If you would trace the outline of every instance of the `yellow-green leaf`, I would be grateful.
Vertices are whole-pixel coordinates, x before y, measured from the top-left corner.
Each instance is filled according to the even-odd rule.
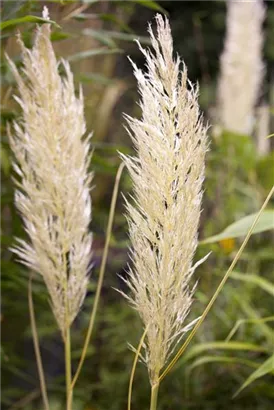
[[[240,392],[257,379],[262,377],[267,374],[271,374],[274,375],[274,354],[266,360],[262,365],[249,376],[240,388],[235,394],[234,397],[236,397]]]
[[[244,351],[242,350],[253,352],[264,352],[268,351],[262,346],[260,346],[250,343],[230,341],[231,342],[216,341],[218,342],[213,342],[203,343],[196,345],[189,350],[184,356],[183,361],[187,361],[200,354],[206,351],[213,350],[223,350]]]
[[[162,12],[167,14],[167,11],[162,7],[155,1],[151,0],[134,0],[134,2],[150,9]]]
[[[27,23],[50,23],[58,27],[60,27],[57,23],[52,20],[48,20],[40,17],[29,15],[27,16],[26,16],[14,19],[8,20],[1,22],[0,27],[1,30],[3,30],[7,28],[15,27],[20,24]]]
[[[258,275],[252,274],[244,274],[239,272],[235,272],[231,274],[231,278],[234,279],[244,281],[249,283],[253,283],[255,285],[259,286],[260,288],[264,290],[272,296],[274,296],[274,285],[266,279]]]
[[[210,237],[200,242],[202,244],[218,242],[225,239],[241,237],[246,235],[253,223],[255,219],[257,214],[251,214],[239,220],[228,226],[225,230],[218,234]],[[252,233],[253,234],[262,232],[274,229],[274,210],[265,210],[261,215],[257,224]]]

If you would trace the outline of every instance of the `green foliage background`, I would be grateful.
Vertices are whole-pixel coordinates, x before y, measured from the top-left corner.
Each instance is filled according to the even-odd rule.
[[[91,307],[100,263],[114,178],[119,162],[117,150],[127,153],[133,151],[123,126],[122,112],[138,116],[136,84],[126,55],[130,55],[141,67],[144,62],[133,40],[137,36],[144,45],[149,43],[146,32],[147,22],[152,20],[156,10],[168,13],[173,31],[175,47],[188,66],[190,80],[200,82],[200,101],[206,117],[215,103],[215,93],[225,28],[225,3],[221,1],[162,1],[157,3],[149,0],[117,1],[56,1],[45,2],[56,25],[53,30],[52,39],[57,55],[70,59],[76,82],[84,85],[87,128],[94,131],[93,142],[94,153],[91,166],[95,173],[93,200],[93,219],[91,228],[94,233],[93,268],[88,295],[83,310],[73,326],[73,361],[75,369],[79,358]],[[239,264],[202,328],[174,371],[163,382],[160,389],[159,410],[180,409],[223,410],[228,409],[271,410],[273,403],[273,367],[269,358],[273,349],[274,332],[273,327],[273,234],[267,231],[253,236]],[[27,304],[28,271],[18,263],[8,249],[15,236],[24,237],[21,221],[14,207],[11,160],[6,131],[7,123],[20,115],[18,107],[11,97],[16,92],[15,84],[4,57],[5,50],[20,66],[20,58],[15,39],[16,30],[20,28],[26,45],[31,47],[35,23],[44,3],[32,0],[2,1],[1,117],[2,217],[2,345],[2,409],[41,409],[38,379],[31,337]],[[115,218],[107,269],[95,330],[83,371],[75,390],[75,410],[120,410],[126,408],[127,390],[133,355],[127,344],[137,345],[143,329],[137,315],[113,288],[126,289],[116,273],[126,275],[128,238],[122,198],[120,194]],[[200,237],[204,239],[221,231],[233,222],[258,210],[273,183],[274,167],[273,153],[263,157],[258,157],[252,137],[227,133],[217,136],[212,133],[211,149],[207,161],[207,174]],[[33,286],[36,315],[52,410],[63,409],[65,394],[63,349],[59,334],[49,307],[47,292],[41,278],[37,276]],[[199,284],[190,319],[199,316],[230,263],[242,239],[234,238],[199,246],[197,258],[212,250],[211,256],[196,273]],[[263,96],[270,101],[273,93],[274,33],[274,2],[267,2],[268,11],[265,26],[266,40],[264,54],[267,70]],[[137,370],[133,395],[133,409],[147,409],[150,395],[146,369],[140,364]],[[268,362],[264,376],[257,379],[233,399],[233,395],[256,369]],[[123,193],[131,192],[129,176],[124,172],[121,185]],[[273,214],[269,223],[273,223]]]

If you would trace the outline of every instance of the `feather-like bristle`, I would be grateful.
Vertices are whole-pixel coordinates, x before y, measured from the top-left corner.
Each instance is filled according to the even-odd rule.
[[[90,183],[92,176],[88,170],[90,160],[89,147],[89,137],[83,139],[86,129],[84,117],[84,105],[82,93],[77,97],[74,90],[73,76],[68,63],[62,60],[65,77],[60,76],[58,70],[59,63],[56,59],[50,39],[50,24],[44,24],[36,29],[34,45],[30,50],[25,47],[19,35],[18,41],[22,51],[23,68],[20,73],[13,62],[7,57],[18,86],[20,97],[15,97],[22,109],[22,118],[13,124],[13,128],[9,133],[11,147],[15,157],[14,168],[18,175],[15,203],[22,216],[30,242],[19,240],[13,250],[24,264],[42,275],[50,295],[52,308],[63,336],[67,325],[65,315],[67,310],[68,325],[70,325],[79,311],[86,293],[88,281],[87,273],[91,255],[91,235],[88,229],[91,217]],[[44,18],[48,16],[45,9]]]
[[[188,80],[186,66],[180,71],[180,58],[173,59],[173,47],[170,27],[167,19],[157,14],[157,36],[155,36],[150,25],[149,30],[153,51],[139,47],[146,60],[146,72],[141,71],[132,62],[141,97],[140,105],[142,112],[142,118],[138,119],[126,116],[137,157],[121,156],[126,164],[133,182],[134,202],[126,201],[127,214],[132,250],[131,254],[132,264],[126,280],[131,291],[130,302],[139,313],[145,326],[149,325],[145,346],[145,358],[149,373],[151,384],[155,383],[160,372],[178,342],[186,330],[184,322],[191,306],[193,290],[189,284],[193,271],[192,261],[197,245],[197,233],[199,222],[202,194],[202,185],[204,178],[205,156],[208,147],[207,128],[203,123],[198,103],[198,89]]]

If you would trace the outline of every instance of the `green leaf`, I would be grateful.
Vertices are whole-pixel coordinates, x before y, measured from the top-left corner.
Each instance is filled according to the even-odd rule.
[[[241,319],[237,320],[237,321],[232,329],[226,339],[226,341],[229,341],[234,335],[240,326],[244,324],[259,324],[272,321],[274,322],[274,316],[270,316],[270,317],[263,318],[247,319]]]
[[[264,347],[260,346],[250,343],[230,341],[231,342],[216,341],[218,342],[213,342],[203,343],[196,345],[189,350],[189,352],[185,354],[182,360],[185,362],[202,353],[205,351],[212,350],[231,350],[242,351],[244,350],[252,352],[266,352],[268,351]]]
[[[100,30],[88,29],[84,29],[82,33],[85,35],[94,37],[103,42],[112,44],[111,41],[115,44],[112,39],[115,39],[123,41],[133,41],[137,39],[141,42],[139,43],[150,45],[151,43],[149,37],[143,36],[139,36],[136,34],[131,34],[120,32],[114,31]]]
[[[50,23],[58,27],[60,27],[57,23],[52,20],[48,20],[40,17],[29,15],[27,16],[26,16],[18,18],[5,21],[3,21],[0,25],[0,29],[3,30],[7,28],[15,27],[20,24],[27,23]]]
[[[253,283],[253,284],[258,286],[262,289],[267,292],[272,296],[274,296],[274,285],[264,278],[260,276],[253,274],[245,274],[237,272],[235,272],[231,274],[231,278],[234,279],[244,281],[249,283]]]
[[[243,384],[234,395],[233,397],[236,397],[240,392],[257,379],[262,377],[267,374],[271,374],[274,375],[274,354],[266,360],[262,365],[249,376]]]
[[[52,42],[57,41],[63,40],[69,38],[73,37],[73,35],[69,33],[65,32],[56,31],[51,33],[51,37],[50,37]]]
[[[241,364],[249,366],[249,367],[258,368],[258,364],[255,362],[237,357],[217,356],[211,356],[207,355],[209,356],[204,356],[195,360],[188,368],[188,370],[191,370],[199,366],[209,363],[217,362],[218,363],[239,364]]]
[[[98,48],[100,49],[96,49],[88,50],[74,54],[68,57],[67,58],[68,61],[73,62],[83,59],[100,55],[105,55],[118,53],[122,53],[122,50],[120,49],[110,49],[112,50],[105,48]]]
[[[232,297],[239,305],[245,314],[246,315],[251,319],[262,319],[262,318],[259,311],[252,306],[243,296],[243,295],[239,293],[234,293],[236,294]],[[271,346],[273,345],[273,340],[274,334],[272,328],[262,321],[258,321],[257,324],[257,329],[258,334],[260,333],[265,336]]]
[[[208,238],[200,242],[200,244],[204,244],[218,242],[225,239],[241,237],[246,235],[256,217],[257,214],[251,214],[237,221],[230,225],[221,233]],[[274,210],[265,210],[261,215],[259,220],[257,224],[252,233],[253,234],[262,232],[270,230],[274,228]]]
[[[163,13],[167,14],[167,11],[159,5],[156,1],[150,0],[134,0],[134,4],[135,3],[139,4],[147,8],[154,10],[159,11]]]

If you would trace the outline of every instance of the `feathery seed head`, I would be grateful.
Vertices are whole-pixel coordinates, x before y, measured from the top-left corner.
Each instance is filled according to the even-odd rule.
[[[173,59],[173,44],[170,27],[167,19],[163,19],[161,15],[156,15],[157,37],[149,25],[149,32],[154,53],[149,49],[139,47],[146,60],[146,72],[141,71],[132,62],[141,97],[140,106],[143,114],[140,120],[126,116],[129,127],[129,133],[132,139],[137,153],[137,157],[122,156],[127,166],[133,182],[134,192],[134,204],[126,201],[130,237],[132,245],[131,256],[133,266],[129,270],[129,276],[126,281],[131,291],[131,296],[126,296],[139,313],[145,326],[149,325],[145,346],[145,359],[149,372],[151,385],[157,380],[160,371],[185,331],[184,323],[192,302],[193,289],[190,289],[189,283],[196,266],[191,265],[197,245],[197,235],[202,195],[202,185],[204,178],[204,162],[207,149],[207,128],[203,125],[198,103],[198,89],[188,80],[186,66],[180,71],[180,58]]]
[[[221,59],[221,74],[218,88],[219,110],[219,119],[223,127],[228,130],[244,134],[249,134],[253,131],[254,123],[254,111],[263,77],[264,70],[264,66],[262,58],[263,38],[262,26],[265,14],[265,8],[262,0],[244,1],[227,0],[227,30],[224,49]]]
[[[89,152],[89,138],[82,139],[86,129],[84,117],[83,95],[81,89],[79,97],[75,95],[73,76],[68,63],[61,61],[66,75],[62,79],[58,72],[58,65],[50,39],[50,24],[44,24],[37,28],[33,49],[29,50],[25,47],[19,35],[18,40],[22,51],[23,67],[20,74],[13,62],[7,57],[18,85],[20,96],[15,98],[22,108],[22,118],[13,124],[13,130],[10,134],[10,144],[16,159],[14,168],[19,177],[16,182],[18,189],[15,195],[15,202],[22,216],[26,230],[30,239],[30,244],[18,238],[18,245],[12,249],[24,264],[43,276],[51,298],[52,308],[62,334],[64,334],[66,326],[71,324],[79,311],[87,290],[91,243],[91,234],[87,231],[91,217],[90,182],[92,177],[88,170],[90,157]],[[43,17],[48,19],[48,11],[44,8]]]

